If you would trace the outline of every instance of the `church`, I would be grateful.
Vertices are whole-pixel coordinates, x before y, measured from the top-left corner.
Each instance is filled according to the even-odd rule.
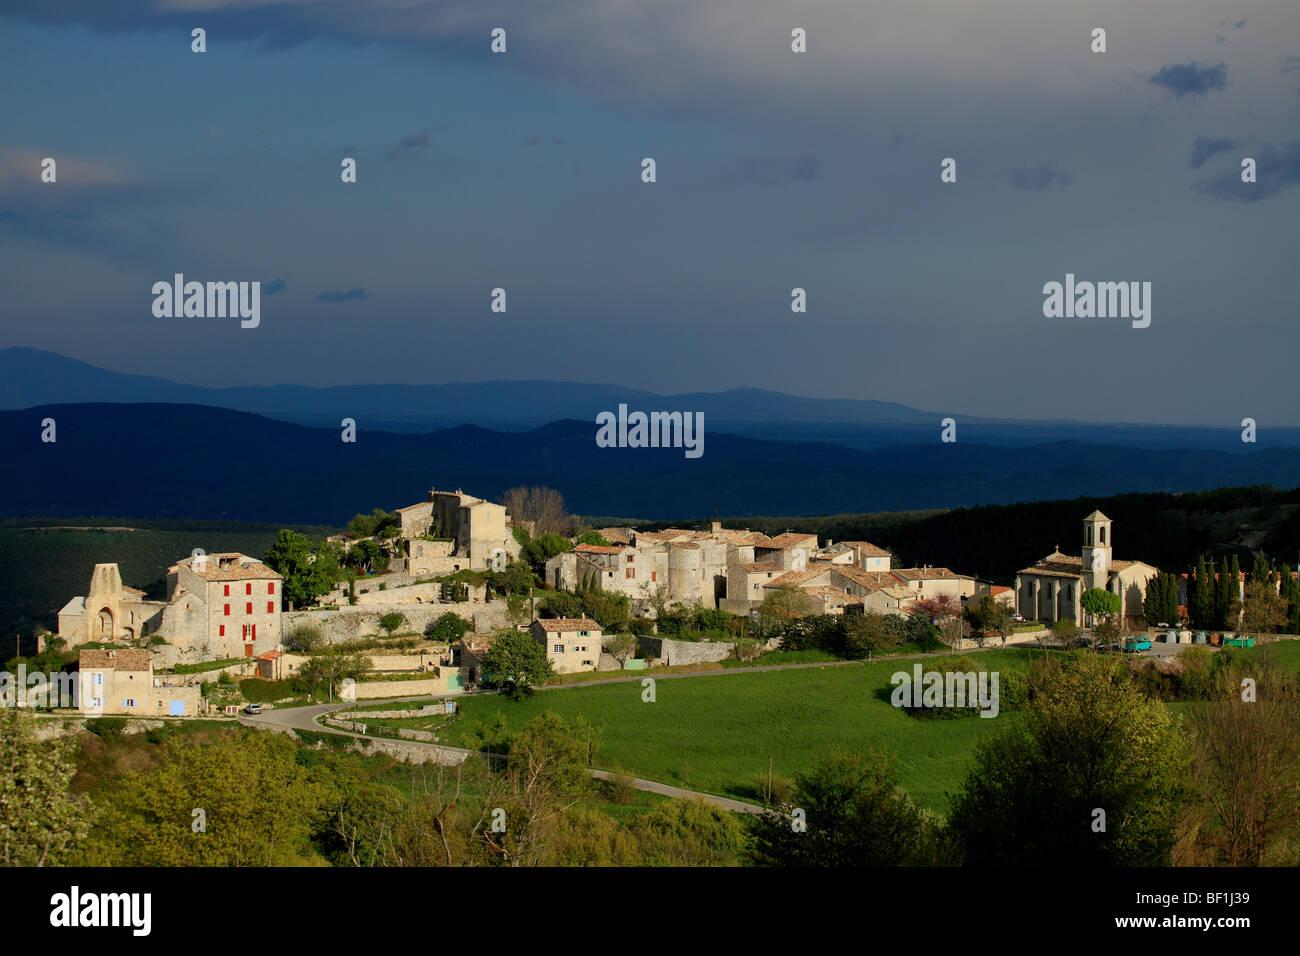
[[[1142,561],[1113,559],[1112,552],[1111,520],[1098,510],[1083,519],[1084,533],[1083,547],[1079,555],[1064,555],[1058,549],[1035,564],[1019,571],[1015,583],[1016,606],[1018,613],[1028,620],[1058,621],[1065,618],[1083,627],[1095,622],[1085,622],[1080,600],[1086,590],[1102,588],[1118,595],[1121,601],[1121,623],[1143,626],[1143,602],[1148,581],[1157,574],[1158,569]]]

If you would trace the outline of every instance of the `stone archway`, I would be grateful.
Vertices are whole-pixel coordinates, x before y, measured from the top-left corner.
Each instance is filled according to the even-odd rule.
[[[104,607],[98,613],[98,627],[96,640],[105,641],[112,640],[115,632],[115,626],[114,616],[110,608]]]

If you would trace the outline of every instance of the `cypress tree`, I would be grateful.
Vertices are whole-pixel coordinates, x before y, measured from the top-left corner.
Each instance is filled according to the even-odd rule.
[[[1168,572],[1164,574],[1166,584],[1163,590],[1164,608],[1164,616],[1161,618],[1172,625],[1178,623],[1179,615],[1179,606],[1177,588],[1177,580],[1172,572]]]
[[[1228,568],[1227,597],[1227,615],[1225,626],[1236,629],[1240,621],[1241,601],[1241,571],[1238,556],[1234,553]]]
[[[1213,627],[1213,593],[1211,589],[1210,576],[1204,555],[1202,555],[1194,574],[1194,582],[1189,582],[1190,611],[1194,626],[1204,629]]]

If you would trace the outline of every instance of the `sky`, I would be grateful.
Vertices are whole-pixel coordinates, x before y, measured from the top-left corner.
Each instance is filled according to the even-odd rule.
[[[112,369],[203,385],[425,383],[532,378],[624,384],[665,394],[755,386],[805,396],[881,399],[959,415],[1200,424],[1300,424],[1296,288],[1300,250],[1300,4],[1280,0],[1042,3],[1037,0],[818,0],[623,0],[260,2],[256,0],[0,0],[0,346],[40,347]],[[154,316],[152,286],[178,272],[189,280],[262,282],[261,322]],[[1043,286],[1075,280],[1151,282],[1151,320],[1045,317]],[[57,159],[57,182],[41,183],[42,158]],[[356,158],[357,183],[341,182],[342,158]],[[1256,160],[1257,182],[1240,183],[1242,158]],[[793,288],[806,289],[807,313],[791,312]],[[191,52],[191,29],[206,30],[206,53]],[[957,182],[940,182],[943,159],[956,159]],[[506,289],[506,312],[491,312],[492,289]],[[806,30],[808,52],[791,51],[793,29]],[[489,49],[495,27],[506,30],[506,53]],[[655,159],[657,182],[642,183],[643,158]],[[1092,52],[1096,27],[1106,29],[1106,52]]]

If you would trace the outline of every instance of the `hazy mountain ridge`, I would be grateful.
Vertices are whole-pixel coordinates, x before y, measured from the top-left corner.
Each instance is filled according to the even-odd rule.
[[[360,423],[356,444],[341,442],[339,428],[315,429],[239,412],[194,405],[152,404],[80,404],[0,412],[0,452],[11,465],[3,474],[3,515],[112,514],[341,525],[355,512],[414,503],[432,486],[462,488],[490,498],[517,484],[548,484],[562,491],[572,511],[590,514],[625,514],[654,519],[713,514],[816,514],[944,508],[1144,491],[1193,491],[1231,485],[1294,485],[1300,477],[1300,450],[1276,448],[1241,454],[1207,451],[1157,451],[1065,441],[1025,447],[995,447],[966,442],[859,450],[823,443],[772,442],[706,430],[703,458],[688,461],[680,449],[609,449],[596,447],[593,422],[558,421],[524,432],[503,432],[469,425],[420,435],[375,431]],[[41,443],[41,421],[48,417],[57,421],[57,443]]]

